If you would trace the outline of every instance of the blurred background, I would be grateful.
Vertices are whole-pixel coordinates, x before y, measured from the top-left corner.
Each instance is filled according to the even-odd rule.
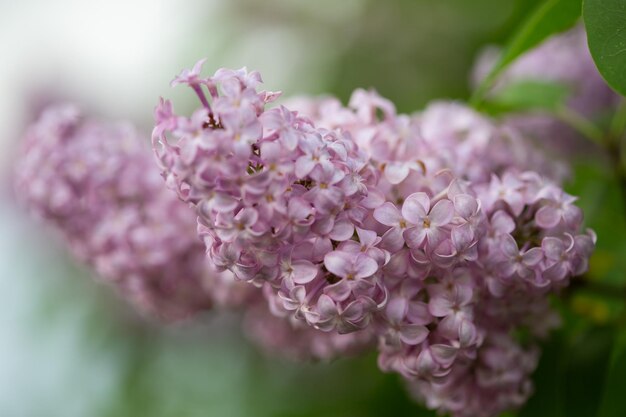
[[[503,42],[522,17],[539,1],[465,0],[345,0],[341,1],[275,0],[145,0],[96,2],[79,0],[0,0],[0,167],[3,197],[0,201],[0,397],[0,417],[55,416],[343,416],[431,416],[407,397],[398,376],[381,374],[373,356],[339,360],[329,364],[296,364],[263,355],[250,346],[234,326],[237,317],[206,316],[191,324],[158,327],[136,317],[108,288],[95,282],[11,203],[7,184],[12,153],[25,125],[46,101],[73,99],[104,119],[131,119],[148,134],[152,123],[152,111],[159,96],[171,97],[179,109],[193,109],[196,100],[184,89],[170,89],[169,82],[183,68],[191,67],[199,58],[207,57],[206,75],[221,67],[246,67],[261,71],[268,90],[281,90],[287,95],[333,93],[345,101],[355,87],[372,87],[395,102],[400,111],[415,111],[434,98],[468,99],[468,76],[476,51],[486,44]],[[532,400],[528,410],[553,394],[556,362],[567,372],[585,370],[601,384],[614,335],[602,325],[609,320],[613,306],[599,305],[591,295],[571,301],[582,318],[565,319],[577,332],[558,334],[547,348],[538,374],[539,400]],[[606,210],[621,210],[616,184],[606,183],[602,169],[588,164],[577,167],[577,181],[568,188],[582,196],[581,205],[592,212],[592,224],[602,236],[593,267],[609,280],[621,280],[624,223]],[[590,348],[571,359],[560,357],[559,346],[567,338]],[[563,392],[575,401],[582,376],[577,373]],[[585,402],[565,406],[584,410]],[[584,395],[595,395],[595,387],[587,387]],[[600,198],[609,198],[610,204],[597,204]],[[603,241],[602,230],[613,230]]]

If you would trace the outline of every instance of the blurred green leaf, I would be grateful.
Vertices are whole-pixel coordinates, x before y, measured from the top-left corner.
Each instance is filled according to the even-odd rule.
[[[572,182],[566,185],[567,192],[580,197],[578,203],[585,214],[585,225],[593,229],[598,235],[596,249],[590,261],[590,270],[589,275],[600,281],[617,285],[626,285],[626,279],[626,229],[626,221],[623,214],[626,209],[622,200],[619,184],[615,178],[609,164],[598,157],[587,159],[576,164],[572,177]]]
[[[329,76],[329,83],[319,92],[331,92],[346,102],[355,88],[374,88],[382,95],[392,100],[400,112],[412,112],[424,106],[431,100],[444,98],[467,99],[470,93],[467,77],[477,52],[487,41],[494,42],[494,32],[498,31],[496,38],[508,38],[512,29],[509,25],[518,23],[508,20],[513,13],[513,1],[491,0],[440,0],[397,0],[391,1],[359,0],[363,8],[358,20],[335,30],[322,22],[316,27],[324,27],[323,36],[332,37],[333,50],[323,54],[337,54],[337,60],[322,68]],[[254,0],[246,0],[251,3],[260,3]]]
[[[609,363],[611,349],[614,337],[614,329],[609,327],[590,327],[587,331],[575,335],[569,339],[564,352],[563,369],[561,374],[563,391],[562,397],[564,401],[564,417],[590,417],[596,413],[603,395],[605,374]]]
[[[581,15],[581,0],[548,0],[536,9],[522,25],[509,42],[503,53],[489,74],[478,87],[472,100],[475,103],[480,102],[494,81],[503,70],[522,54],[531,49],[553,34],[559,33],[573,26]]]
[[[550,341],[543,349],[538,368],[533,376],[533,380],[535,384],[535,392],[528,402],[522,409],[517,417],[557,417],[561,415],[560,383],[562,382],[559,378],[560,354],[563,349],[562,335],[558,333],[553,335]]]
[[[493,115],[504,113],[537,110],[555,111],[563,105],[570,94],[569,88],[565,85],[556,83],[539,81],[524,81],[508,85],[489,98],[489,100],[481,105],[481,110]]]
[[[514,3],[512,12],[502,28],[492,37],[491,41],[501,45],[510,38],[512,29],[518,28],[538,6],[546,1],[544,0],[515,0]]]
[[[622,329],[622,332],[615,342],[612,354],[611,365],[606,377],[604,394],[597,417],[622,417],[626,415],[626,403],[624,394],[624,390],[626,386],[626,330]]]
[[[584,0],[583,16],[587,32],[589,48],[593,58],[599,70],[609,85],[623,95],[626,95],[626,3],[622,0]]]
[[[534,376],[536,392],[520,413],[518,417],[589,417],[595,415],[603,396],[605,373],[608,366],[614,334],[613,328],[592,326],[586,320],[579,318],[570,318],[566,327],[553,336],[552,340],[544,349],[538,369]]]

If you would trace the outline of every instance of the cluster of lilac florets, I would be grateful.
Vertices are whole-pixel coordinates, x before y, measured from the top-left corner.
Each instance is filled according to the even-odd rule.
[[[100,277],[116,286],[142,310],[170,319],[182,317],[211,305],[211,300],[203,289],[207,263],[204,258],[202,244],[194,238],[195,218],[186,206],[164,189],[145,142],[129,125],[110,125],[84,119],[74,105],[56,105],[46,110],[30,128],[24,140],[23,155],[17,164],[15,184],[16,194],[35,215],[52,224],[69,245],[73,253],[93,267]]]
[[[356,90],[347,108],[334,99],[300,102],[300,113],[283,106],[265,109],[278,95],[256,89],[262,80],[257,72],[219,70],[213,77],[201,78],[201,62],[173,81],[193,88],[203,106],[190,117],[176,115],[169,100],[157,106],[153,143],[166,183],[197,210],[199,234],[205,241],[209,258],[219,270],[230,270],[237,279],[261,287],[272,312],[332,334],[375,334],[379,341],[379,366],[400,373],[428,406],[460,416],[488,416],[522,404],[531,392],[530,374],[536,366],[537,351],[532,341],[548,331],[556,320],[550,310],[547,295],[566,286],[570,277],[584,273],[596,240],[592,232],[581,232],[582,212],[558,184],[561,175],[513,129],[496,124],[457,103],[438,103],[415,115],[398,115],[393,105],[373,92]],[[532,335],[524,345],[514,337],[519,329]]]
[[[86,119],[73,104],[50,106],[29,129],[15,171],[15,193],[31,213],[53,228],[77,257],[91,267],[99,278],[114,285],[118,292],[146,314],[167,320],[176,320],[216,307],[223,309],[245,309],[248,332],[252,340],[268,350],[299,359],[326,359],[358,352],[373,344],[373,333],[339,335],[328,333],[295,323],[279,311],[281,306],[270,307],[262,293],[249,285],[235,281],[230,271],[218,272],[206,257],[204,245],[196,233],[197,217],[194,211],[165,188],[147,142],[129,125],[117,125]]]

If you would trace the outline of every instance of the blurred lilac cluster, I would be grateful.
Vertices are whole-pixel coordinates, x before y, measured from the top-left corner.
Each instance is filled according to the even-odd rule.
[[[256,71],[220,69],[212,77],[201,77],[203,60],[174,79],[173,83],[189,86],[201,103],[190,116],[176,114],[170,101],[161,99],[156,109],[152,143],[157,164],[148,146],[131,127],[86,120],[73,105],[51,106],[28,131],[15,174],[16,194],[34,215],[53,225],[75,254],[143,311],[171,321],[213,308],[241,310],[247,335],[270,352],[297,359],[328,359],[377,348],[379,368],[401,374],[412,393],[429,407],[457,417],[490,416],[521,406],[532,392],[531,376],[540,354],[536,343],[560,322],[548,298],[568,285],[571,277],[585,273],[596,239],[594,232],[582,230],[583,214],[561,184],[568,168],[549,159],[528,137],[556,134],[544,125],[494,121],[459,103],[440,101],[415,114],[398,114],[393,103],[372,91],[356,90],[346,107],[334,97],[292,99],[271,107],[280,94],[260,90],[261,77]],[[570,105],[585,115],[602,109],[614,96],[597,88],[586,68],[572,68],[571,61],[580,55],[581,34],[577,31],[546,43],[511,69],[503,81],[534,73],[574,84],[580,91]],[[572,56],[565,67],[542,69],[550,59],[541,54]]]
[[[72,105],[56,105],[45,110],[37,122],[30,127],[24,140],[23,155],[16,165],[15,176],[15,193],[35,215],[53,225],[67,241],[73,253],[92,266],[103,279],[113,283],[142,310],[170,319],[182,317],[211,305],[211,300],[203,290],[207,262],[203,256],[202,246],[193,236],[195,225],[194,217],[188,213],[189,208],[164,190],[146,145],[131,126],[105,124],[83,119],[78,109]]]
[[[581,232],[582,212],[559,185],[559,171],[512,128],[496,124],[458,103],[436,103],[416,115],[398,115],[392,103],[373,92],[356,90],[347,108],[334,99],[299,100],[300,113],[281,106],[265,110],[278,94],[258,90],[261,80],[259,73],[220,69],[211,78],[200,77],[202,61],[173,80],[191,87],[203,105],[189,117],[175,114],[171,102],[162,100],[157,107],[153,143],[167,185],[197,210],[199,235],[205,240],[208,256],[219,270],[230,270],[237,279],[260,287],[274,313],[334,335],[373,333],[378,337],[379,367],[401,373],[429,406],[458,416],[491,415],[522,404],[531,392],[530,374],[536,365],[537,352],[533,342],[558,322],[550,310],[548,296],[567,285],[570,277],[583,273],[595,244],[593,231]],[[515,340],[514,333],[523,329],[532,336],[524,345]]]
[[[598,71],[587,46],[587,38],[584,27],[580,25],[564,33],[555,35],[537,47],[524,54],[511,65],[497,81],[494,90],[496,92],[516,83],[527,81],[554,82],[565,85],[570,91],[570,96],[566,103],[567,107],[581,116],[590,120],[601,121],[612,114],[619,102],[619,95],[608,86]],[[535,140],[552,153],[573,156],[577,153],[587,152],[591,149],[587,142],[573,129],[553,115],[537,112],[528,114],[510,114],[506,116],[506,123],[514,127]],[[472,83],[477,85],[485,78],[499,57],[501,51],[495,47],[487,47],[478,55],[472,74]]]

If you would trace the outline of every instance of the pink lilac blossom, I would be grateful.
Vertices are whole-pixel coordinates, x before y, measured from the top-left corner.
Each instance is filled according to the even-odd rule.
[[[217,272],[206,257],[204,245],[196,233],[196,213],[164,187],[147,144],[130,126],[112,125],[85,119],[74,105],[52,105],[26,133],[23,152],[16,165],[15,184],[16,194],[30,211],[57,231],[69,245],[73,253],[90,266],[101,279],[114,285],[120,293],[142,311],[166,320],[181,319],[211,308],[243,310],[247,318],[245,327],[253,341],[267,349],[292,359],[326,359],[358,352],[372,346],[375,337],[371,331],[343,335],[322,332],[289,319],[274,305],[272,315],[261,290],[234,280],[230,271]],[[306,267],[296,260],[282,265],[293,273],[296,282],[306,275]]]
[[[507,334],[493,333],[485,339],[474,360],[459,365],[444,379],[430,383],[417,380],[408,382],[409,390],[417,400],[424,402],[431,409],[446,410],[454,416],[463,417],[488,417],[498,415],[504,410],[522,406],[532,392],[532,384],[529,378],[537,364],[539,352],[536,346],[524,348]]]
[[[373,91],[355,90],[348,107],[344,107],[336,98],[328,97],[307,98],[300,97],[287,100],[284,105],[308,117],[319,127],[346,130],[371,159],[379,163],[387,180],[395,185],[400,183],[414,172],[421,173],[449,170],[455,175],[474,181],[488,179],[493,172],[499,172],[505,169],[532,170],[557,181],[564,179],[568,173],[568,168],[562,163],[553,161],[516,129],[505,123],[497,123],[482,116],[461,103],[449,101],[436,101],[429,104],[423,111],[410,115],[396,114],[394,105]],[[374,99],[363,99],[374,95],[383,104],[381,109],[365,110],[361,108]],[[368,115],[373,111],[384,116],[380,121]]]
[[[162,101],[157,110],[157,124],[153,136],[159,161],[167,182],[181,198],[197,207],[200,236],[206,241],[208,253],[218,268],[231,270],[238,279],[273,288],[274,294],[291,314],[317,328],[344,333],[367,327],[373,313],[385,306],[386,296],[378,271],[384,261],[362,253],[357,263],[351,253],[341,251],[337,245],[351,239],[362,219],[378,202],[375,193],[368,193],[367,184],[374,184],[378,174],[348,135],[334,131],[315,128],[309,120],[298,116],[282,106],[266,111],[264,106],[278,95],[255,90],[260,81],[259,73],[242,71],[220,70],[212,77],[193,82],[205,87],[210,97],[210,104],[203,90],[196,91],[203,105],[191,118],[175,116],[168,101]],[[171,144],[165,133],[173,135],[177,140]],[[184,72],[175,82],[187,82]]]
[[[619,101],[619,95],[612,91],[597,70],[587,46],[587,39],[584,27],[580,25],[562,34],[556,35],[525,54],[513,63],[497,81],[495,91],[516,82],[529,81],[544,81],[562,83],[570,88],[572,94],[566,104],[571,109],[591,120],[601,120],[603,116],[610,115],[615,109]],[[545,114],[525,114],[523,115],[508,115],[505,120],[509,124],[540,143],[552,152],[563,153],[571,155],[576,152],[587,152],[590,148],[585,140],[572,129],[552,116]],[[490,47],[478,55],[472,75],[472,83],[477,84],[485,78],[500,55],[498,48]]]
[[[214,273],[205,258],[203,246],[195,234],[196,223],[193,211],[164,188],[145,141],[128,125],[107,124],[85,119],[76,107],[68,104],[50,106],[28,130],[15,171],[15,194],[32,213],[54,228],[65,240],[74,254],[93,268],[101,279],[114,285],[121,294],[143,311],[168,320],[178,319],[208,308],[213,304],[210,289]]]
[[[367,350],[371,351],[375,346],[376,336],[372,328],[345,334],[334,332],[325,332],[314,328],[288,314],[281,303],[268,304],[265,298],[255,291],[256,297],[249,300],[244,310],[244,320],[243,324],[244,332],[251,342],[260,347],[267,355],[299,361],[327,361],[337,358],[356,355]],[[276,300],[276,298],[270,296],[270,300]]]
[[[581,232],[582,213],[559,185],[560,176],[547,159],[511,127],[500,125],[457,103],[436,103],[416,115],[397,114],[392,103],[372,91],[356,90],[346,108],[334,98],[300,102],[301,113],[283,106],[265,109],[278,95],[256,90],[261,80],[257,72],[218,70],[213,77],[204,78],[184,72],[174,82],[190,84],[203,106],[190,117],[175,115],[169,101],[162,100],[157,107],[153,143],[166,182],[183,199],[196,207],[199,217],[198,230],[217,269],[232,271],[236,278],[263,287],[272,313],[332,335],[371,331],[378,336],[379,367],[402,374],[431,407],[461,417],[481,408],[489,416],[521,405],[531,392],[530,375],[536,363],[533,345],[522,348],[513,338],[514,331],[525,329],[536,338],[546,334],[555,321],[546,295],[566,287],[570,277],[584,273],[596,239],[592,231]]]

